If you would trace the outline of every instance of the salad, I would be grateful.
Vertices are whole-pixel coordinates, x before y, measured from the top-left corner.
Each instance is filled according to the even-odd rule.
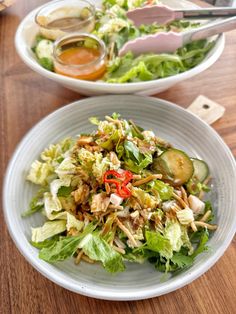
[[[39,258],[50,263],[62,261],[73,256],[77,265],[82,260],[89,263],[100,262],[109,273],[125,271],[125,261],[140,263],[147,261],[153,264],[158,271],[173,272],[191,266],[196,256],[207,250],[208,233],[217,229],[217,225],[210,223],[213,219],[213,210],[210,202],[203,200],[205,192],[210,190],[208,183],[210,179],[209,167],[205,161],[188,156],[185,152],[174,147],[169,143],[155,135],[152,131],[143,129],[131,120],[122,119],[119,114],[115,113],[101,121],[93,116],[89,121],[97,127],[91,134],[81,134],[76,138],[67,138],[56,144],[52,144],[41,153],[40,158],[31,165],[27,179],[39,187],[37,194],[31,201],[28,210],[21,215],[27,217],[37,212],[45,217],[45,223],[41,226],[31,228],[32,233],[31,244],[39,250]]]
[[[175,75],[186,71],[198,65],[205,57],[214,45],[214,41],[200,40],[190,43],[179,49],[173,54],[161,54],[147,53],[135,57],[130,51],[122,57],[118,57],[118,52],[127,41],[143,36],[160,32],[166,32],[170,31],[179,32],[200,26],[200,23],[185,21],[187,20],[174,21],[166,25],[162,25],[154,24],[137,27],[126,17],[126,12],[131,9],[146,5],[154,5],[159,2],[155,0],[151,1],[137,0],[104,0],[102,9],[97,9],[95,15],[96,22],[91,33],[104,42],[107,50],[108,60],[105,73],[101,73],[101,77],[90,80],[101,80],[110,83],[124,83],[148,81]],[[41,34],[37,34],[32,49],[40,65],[50,71],[55,71],[55,64],[53,56],[53,41]]]

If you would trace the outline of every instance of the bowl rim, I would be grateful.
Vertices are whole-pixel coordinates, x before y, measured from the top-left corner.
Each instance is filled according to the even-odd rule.
[[[49,119],[49,120],[66,111],[78,106],[88,106],[90,98],[76,101],[56,110],[45,117],[36,124],[28,131],[17,146],[9,162],[5,175],[3,186],[3,208],[4,216],[10,235],[18,249],[28,262],[44,276],[62,287],[74,292],[87,296],[99,299],[123,301],[132,300],[139,300],[146,299],[162,295],[171,292],[188,284],[199,277],[215,264],[229,246],[236,231],[236,215],[231,222],[231,226],[228,230],[228,234],[221,243],[220,248],[216,249],[203,264],[198,266],[194,271],[190,270],[186,270],[184,278],[180,278],[172,283],[171,286],[165,285],[162,287],[153,287],[147,292],[138,291],[128,293],[124,292],[113,292],[108,289],[104,289],[105,291],[100,292],[95,286],[92,288],[86,288],[80,285],[79,282],[74,283],[66,280],[66,275],[62,275],[60,270],[55,269],[55,273],[46,268],[47,263],[42,261],[38,258],[34,258],[28,248],[23,246],[11,226],[10,216],[8,212],[7,197],[9,181],[11,176],[12,167],[18,158],[22,147],[30,138],[32,133]],[[195,115],[181,107],[175,104],[158,98],[138,96],[136,95],[125,95],[127,102],[131,99],[144,98],[156,103],[157,105],[161,103],[171,109],[174,108],[179,114],[183,114],[188,116],[192,119],[201,124],[206,128],[208,128],[214,138],[219,142],[234,170],[235,176],[236,174],[236,162],[232,153],[229,148],[217,132],[210,126]],[[115,97],[120,97],[120,95],[110,95],[106,96],[102,96],[92,97],[99,103],[105,98],[110,98],[113,102]],[[235,177],[233,182],[236,189],[236,176]],[[236,202],[236,193],[234,196]],[[61,276],[58,278],[58,273]]]
[[[216,45],[208,52],[207,56],[203,61],[193,68],[181,73],[164,78],[148,81],[135,82],[127,83],[109,83],[101,81],[92,81],[82,80],[64,76],[47,70],[42,67],[37,61],[37,60],[30,57],[26,50],[22,48],[23,33],[25,26],[29,20],[34,20],[35,14],[39,11],[42,6],[40,6],[28,13],[19,25],[15,34],[15,46],[18,54],[26,65],[27,65],[32,69],[43,76],[66,85],[69,86],[78,86],[82,88],[91,89],[97,89],[98,91],[102,89],[108,89],[112,87],[116,89],[122,89],[122,91],[128,91],[133,88],[142,89],[151,88],[159,82],[163,85],[167,85],[178,79],[178,82],[196,75],[202,72],[208,68],[216,62],[222,53],[224,49],[225,43],[225,34],[220,34],[216,40]],[[23,41],[25,48],[30,49],[27,44]],[[215,49],[214,53],[211,52]]]

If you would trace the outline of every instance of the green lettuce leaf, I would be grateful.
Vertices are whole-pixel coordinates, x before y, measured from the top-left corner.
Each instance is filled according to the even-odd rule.
[[[125,269],[124,263],[123,263],[121,255],[113,249],[112,248],[108,243],[97,234],[88,234],[81,242],[79,245],[79,248],[83,249],[83,250],[87,256],[93,260],[100,261],[101,261],[104,267],[107,271],[112,273],[124,271]]]
[[[70,236],[60,238],[58,241],[54,242],[51,246],[42,248],[39,254],[39,258],[43,259],[45,261],[52,263],[58,261],[62,261],[72,256],[76,251],[80,242],[86,235],[90,233],[96,228],[96,224],[92,223],[88,224],[82,233],[78,236],[68,237]]]
[[[73,237],[67,237],[69,236],[61,238],[59,241],[53,243],[51,246],[42,248],[40,252],[39,253],[39,258],[45,261],[52,263],[58,261],[62,261],[72,256],[76,251],[81,240],[81,237],[77,236]]]
[[[190,266],[193,264],[194,260],[193,256],[185,255],[180,252],[175,252],[173,255],[172,259],[171,257],[171,262],[175,264],[178,268],[182,268]]]
[[[36,243],[41,242],[49,238],[55,236],[53,235],[59,234],[65,231],[66,229],[66,221],[64,220],[56,220],[54,221],[47,221],[42,227],[32,228],[31,227],[32,236],[31,240]]]
[[[140,172],[150,164],[152,163],[152,155],[147,153],[146,154],[142,154],[139,150],[138,148],[133,142],[129,141],[126,140],[124,143],[124,148],[125,154],[124,158],[125,164],[125,168],[133,172],[138,173]]]
[[[130,52],[121,58],[117,57],[108,67],[108,72],[105,77],[105,80],[110,83],[119,83],[136,82],[157,79],[175,75],[186,71],[194,67],[202,61],[214,45],[214,42],[210,42],[206,40],[200,40],[191,43],[179,49],[173,54],[154,54],[148,53],[135,57]]]
[[[145,233],[147,248],[152,251],[160,253],[160,255],[168,259],[172,258],[173,254],[173,250],[170,241],[158,232],[148,231],[145,232]]]
[[[172,187],[164,182],[159,180],[156,180],[151,182],[147,185],[151,188],[151,190],[153,189],[157,191],[159,195],[161,200],[164,201],[170,200],[173,194],[173,187]]]
[[[47,190],[43,188],[39,190],[35,196],[35,197],[32,198],[29,205],[29,209],[22,213],[21,216],[22,217],[24,218],[29,216],[43,209],[44,207],[44,203],[43,198],[44,192]]]
[[[70,196],[72,191],[73,191],[73,188],[70,186],[62,186],[58,189],[57,196],[60,197],[65,197]]]
[[[209,238],[209,233],[207,229],[202,229],[204,230],[200,233],[200,237],[199,242],[197,247],[194,251],[192,255],[193,258],[194,256],[194,258],[198,255],[208,250],[209,249],[207,245],[205,244],[208,242]]]
[[[170,244],[171,244],[172,250],[178,252],[183,244],[182,237],[182,232],[180,224],[176,221],[172,221],[168,219],[167,218],[166,225],[166,226],[164,230],[164,237],[169,240]]]
[[[53,238],[47,239],[41,242],[37,242],[29,241],[31,245],[39,249],[46,248],[51,246],[56,242],[58,241],[60,236],[58,235],[54,235],[56,236],[51,237]]]

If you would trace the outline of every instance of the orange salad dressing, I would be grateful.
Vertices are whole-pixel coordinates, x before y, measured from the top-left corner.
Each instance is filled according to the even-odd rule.
[[[66,67],[64,68],[59,67],[55,66],[55,72],[64,75],[85,80],[96,80],[102,77],[106,70],[106,66],[103,62],[100,66],[96,65],[89,65],[90,63],[99,59],[100,55],[100,51],[96,49],[84,47],[73,47],[64,51],[60,54],[59,59],[64,63],[69,66],[77,65],[80,66],[88,64],[88,68],[86,72],[84,71],[78,74],[78,68],[75,67],[74,72],[70,69],[70,73],[66,72]]]

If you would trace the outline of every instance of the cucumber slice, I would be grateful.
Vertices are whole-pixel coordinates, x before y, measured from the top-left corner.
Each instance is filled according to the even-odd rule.
[[[168,150],[162,153],[153,163],[152,169],[159,172],[163,175],[163,179],[171,181],[174,185],[178,186],[183,184],[187,182],[192,176],[194,172],[193,162],[192,161],[185,152],[182,151],[177,149],[168,149]]]
[[[197,181],[202,182],[208,177],[209,173],[209,168],[206,162],[202,160],[194,158],[191,158],[191,159],[193,163],[194,169],[193,178],[199,180]]]

